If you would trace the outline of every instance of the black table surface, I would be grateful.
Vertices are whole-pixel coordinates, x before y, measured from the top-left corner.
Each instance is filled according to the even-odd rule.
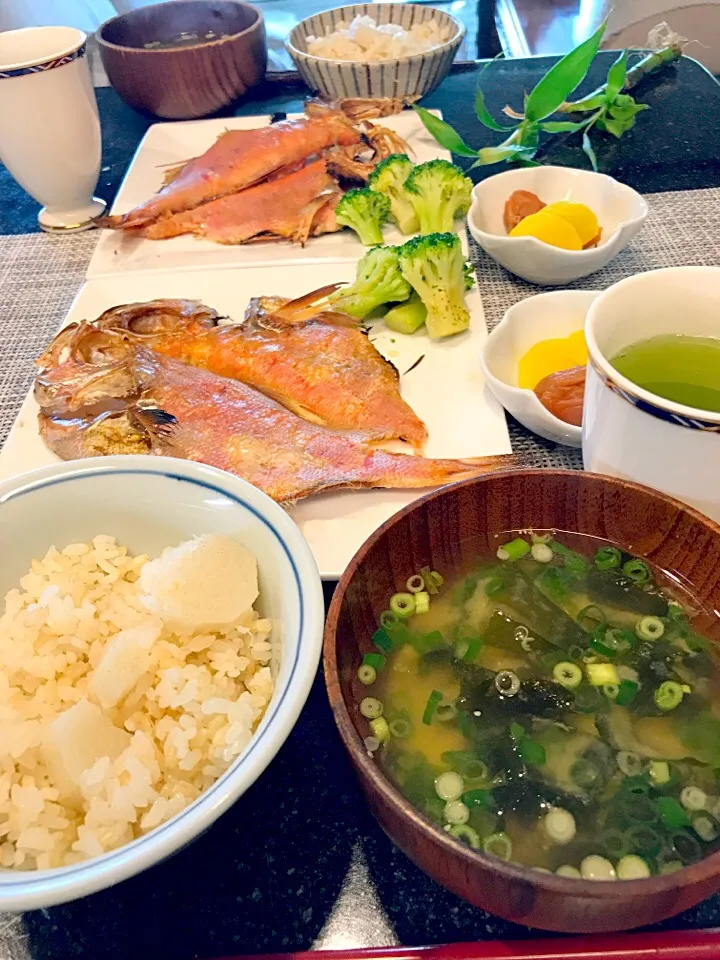
[[[369,814],[336,733],[320,675],[293,732],[266,773],[211,830],[172,859],[109,890],[76,902],[25,915],[30,952],[43,960],[111,957],[115,960],[167,960],[309,949],[321,931],[339,894],[355,846],[362,848],[370,876],[399,941],[408,944],[528,937],[536,933],[494,918],[449,894],[412,865],[381,832]],[[697,62],[686,60],[641,86],[636,96],[653,106],[620,142],[604,137],[597,152],[603,169],[644,192],[720,186],[720,86]],[[122,104],[111,89],[98,90],[104,137],[104,160],[99,192],[110,201],[149,122]],[[479,68],[458,68],[427,101],[428,106],[439,107],[469,142],[477,146],[497,142],[497,135],[482,129],[474,117],[472,104]],[[493,63],[481,79],[491,108],[497,112],[509,100],[518,108],[523,95],[552,62],[541,58]],[[36,207],[0,168],[0,233],[23,233],[35,230]],[[239,105],[238,114],[299,110],[304,93],[300,88],[281,91],[268,85],[252,100]],[[672,929],[720,926],[719,895],[664,924]],[[586,165],[583,156],[570,138],[556,138],[543,159]],[[590,89],[604,78],[611,55],[603,53],[585,88]]]

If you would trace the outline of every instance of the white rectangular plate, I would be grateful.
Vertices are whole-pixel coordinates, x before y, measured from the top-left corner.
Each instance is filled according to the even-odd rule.
[[[376,321],[372,335],[376,347],[404,373],[421,356],[425,357],[415,369],[401,377],[401,393],[429,428],[428,457],[471,457],[511,452],[504,412],[487,389],[477,359],[487,335],[480,296],[475,289],[466,296],[472,319],[470,332],[435,344],[422,332],[409,337],[389,332],[381,321]],[[263,267],[251,270],[225,270],[132,274],[89,281],[81,290],[64,322],[96,319],[105,309],[126,303],[164,297],[197,299],[234,319],[241,319],[251,296],[264,295],[298,296],[332,281],[349,281],[354,278],[355,262],[341,262],[331,266],[311,262],[304,265]],[[290,511],[310,544],[324,579],[337,579],[363,541],[390,516],[424,491],[342,491],[310,497]],[[37,430],[37,405],[29,394],[0,455],[0,480],[57,461],[57,457],[46,448]]]
[[[228,266],[304,263],[310,261],[356,260],[363,251],[354,232],[347,230],[310,239],[304,248],[284,241],[230,246],[192,236],[182,236],[160,241],[126,237],[121,231],[103,230],[88,269],[88,278],[134,271],[192,269]],[[160,190],[165,166],[199,156],[205,152],[226,129],[251,129],[269,123],[269,116],[258,116],[157,124],[150,127],[139,146],[112,208],[112,212],[118,214],[127,212]],[[450,159],[450,154],[442,150],[428,134],[414,111],[406,111],[398,115],[382,119],[377,122],[396,131],[409,143],[417,163],[437,158]],[[408,239],[390,225],[384,232],[385,243],[396,244]]]

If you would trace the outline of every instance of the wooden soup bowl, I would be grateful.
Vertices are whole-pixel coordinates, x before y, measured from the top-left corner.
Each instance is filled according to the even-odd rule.
[[[264,20],[260,10],[241,0],[175,0],[139,8],[106,21],[98,30],[97,37],[104,68],[112,85],[125,102],[135,109],[163,118],[180,120],[207,116],[232,103],[264,78],[267,59],[267,47]],[[146,48],[145,44],[155,42],[172,42],[184,33],[202,37],[212,30],[218,38],[172,48]]]
[[[324,666],[329,698],[338,727],[372,811],[383,829],[408,857],[434,879],[464,899],[507,920],[543,929],[577,933],[621,930],[658,922],[695,904],[720,889],[720,851],[673,874],[633,881],[599,882],[563,878],[499,860],[457,842],[419,813],[400,793],[368,755],[362,740],[370,732],[356,705],[368,693],[355,676],[363,654],[371,650],[371,637],[390,596],[413,574],[426,565],[445,573],[465,566],[480,555],[493,556],[499,541],[492,534],[525,528],[574,531],[609,540],[680,576],[709,611],[720,611],[720,527],[692,509],[664,495],[632,483],[581,472],[554,470],[503,472],[449,486],[428,495],[400,511],[371,536],[355,555],[335,591],[325,629]],[[695,623],[695,627],[720,642],[720,618],[704,614]]]

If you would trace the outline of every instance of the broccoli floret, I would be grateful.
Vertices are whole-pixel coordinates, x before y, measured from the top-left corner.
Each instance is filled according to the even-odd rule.
[[[409,196],[404,189],[405,183],[413,167],[413,163],[406,154],[392,154],[377,164],[369,178],[368,184],[371,189],[387,196],[390,202],[390,211],[392,217],[398,225],[402,233],[407,234],[416,233],[419,229],[419,221]]]
[[[363,244],[367,246],[371,246],[382,243],[381,225],[388,219],[390,211],[390,201],[384,194],[366,188],[349,190],[339,201],[335,211],[337,222],[354,230]]]
[[[365,317],[378,307],[386,303],[404,301],[410,296],[411,290],[410,284],[401,273],[398,258],[398,248],[391,246],[374,247],[366,252],[357,265],[355,282],[349,287],[339,290],[329,298],[336,308],[354,317],[361,319]]]
[[[418,216],[421,232],[426,233],[452,231],[455,217],[463,216],[469,208],[471,200],[472,182],[458,167],[446,160],[435,159],[415,167],[409,174],[405,184],[405,189]]]
[[[470,316],[463,300],[466,287],[466,263],[458,235],[451,233],[435,233],[412,238],[400,248],[398,254],[402,275],[419,295],[427,309],[426,327],[431,338],[436,339],[461,332],[469,328]]]

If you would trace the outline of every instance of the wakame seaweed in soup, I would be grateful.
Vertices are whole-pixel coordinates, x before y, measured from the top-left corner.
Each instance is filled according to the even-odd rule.
[[[366,654],[357,676],[368,690],[358,707],[370,726],[366,744],[405,796],[426,816],[471,848],[562,876],[602,880],[633,879],[673,872],[708,855],[720,846],[720,717],[712,710],[720,676],[707,642],[690,628],[687,600],[680,603],[661,586],[646,563],[613,546],[578,537],[593,548],[588,558],[548,535],[515,536],[497,550],[497,557],[453,581],[428,568],[410,578],[405,589],[391,598],[373,640],[377,652]]]

